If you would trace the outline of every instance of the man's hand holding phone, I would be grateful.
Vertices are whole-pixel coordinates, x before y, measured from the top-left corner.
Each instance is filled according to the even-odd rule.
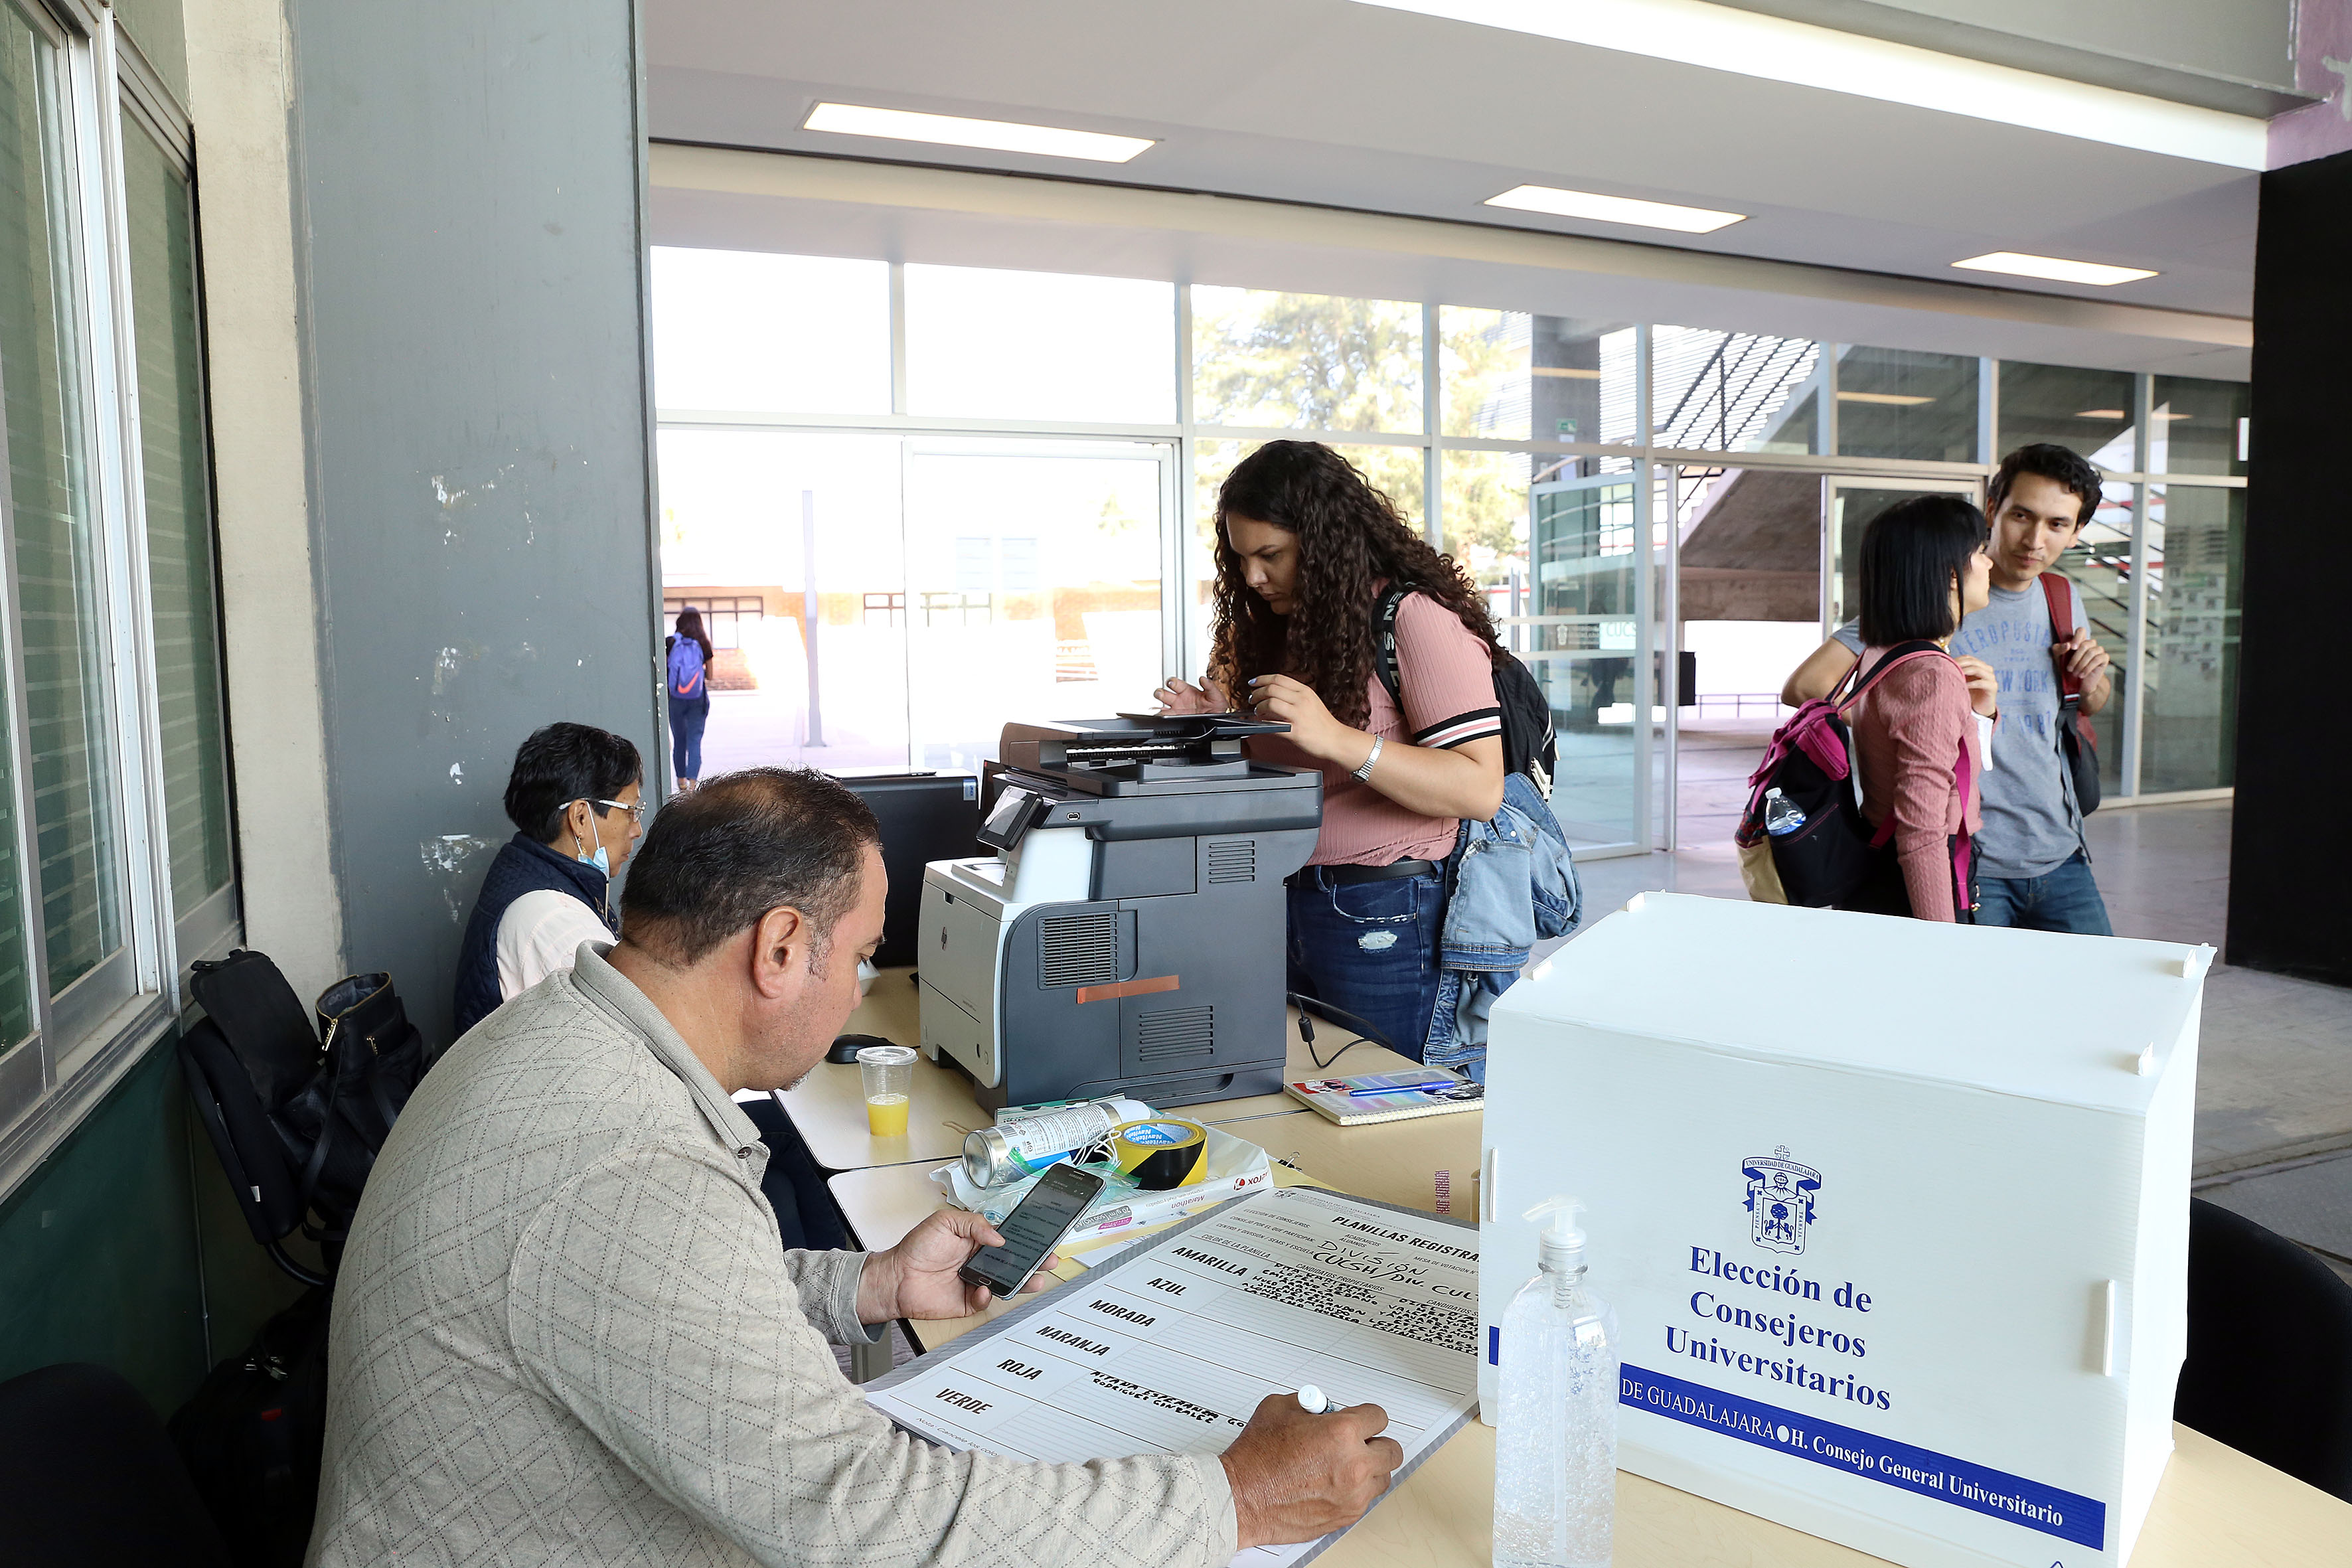
[[[858,1288],[859,1321],[870,1324],[903,1318],[916,1320],[950,1320],[976,1315],[986,1308],[993,1295],[985,1286],[970,1285],[959,1274],[981,1248],[1003,1246],[1005,1238],[982,1215],[950,1208],[929,1215],[894,1247],[867,1257]],[[1044,1289],[1055,1282],[1048,1272],[1059,1259],[1049,1254],[1024,1287],[1026,1291]]]

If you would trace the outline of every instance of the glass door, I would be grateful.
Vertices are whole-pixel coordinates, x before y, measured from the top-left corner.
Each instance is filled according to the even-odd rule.
[[[1146,708],[1168,665],[1165,542],[1171,512],[1172,443],[977,438],[908,442],[904,492],[908,702],[913,766],[974,771],[996,756],[1001,729],[1007,721],[1104,717]]]
[[[1878,513],[1895,503],[1921,494],[1956,494],[1980,505],[1982,486],[1976,480],[1916,480],[1832,478],[1825,479],[1822,629],[1824,638],[1858,613],[1858,549],[1863,531]]]
[[[1551,706],[1557,735],[1558,768],[1551,805],[1572,847],[1584,856],[1644,853],[1652,837],[1649,819],[1654,697],[1648,664],[1654,645],[1650,604],[1650,552],[1643,549],[1646,474],[1638,470],[1575,475],[1572,460],[1530,485],[1527,614],[1507,616],[1513,647],[1530,667]]]

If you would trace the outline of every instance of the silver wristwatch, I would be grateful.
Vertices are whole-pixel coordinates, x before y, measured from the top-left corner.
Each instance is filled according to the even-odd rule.
[[[1352,770],[1352,776],[1360,781],[1369,782],[1370,776],[1382,752],[1385,739],[1375,735],[1371,751],[1360,765]]]

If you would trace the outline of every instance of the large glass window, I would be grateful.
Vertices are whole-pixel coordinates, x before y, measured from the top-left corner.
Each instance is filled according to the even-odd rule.
[[[1144,704],[1162,672],[1160,570],[1164,449],[1151,444],[999,442],[914,445],[908,466],[908,653],[911,721],[926,766],[974,770],[996,755],[1002,726],[1010,720],[1102,715]]]
[[[1648,843],[1648,826],[1639,821],[1636,734],[1634,665],[1640,649],[1636,480],[1629,475],[1577,476],[1563,465],[1530,485],[1530,612],[1538,618],[1526,654],[1553,711],[1559,753],[1553,807],[1571,844]]]
[[[2219,787],[2232,783],[2245,492],[2240,489],[2153,484],[2149,486],[2148,596],[2140,788],[2146,793]]]
[[[19,647],[47,989],[60,994],[121,947],[119,835],[110,732],[106,625],[100,612],[101,554],[95,533],[80,281],[83,267],[62,54],[11,13],[9,88],[23,200],[8,202],[14,228],[0,279],[0,373],[5,374]]]
[[[794,419],[841,413],[840,392],[772,381],[732,400],[791,405],[734,410],[736,433],[670,427],[661,441],[666,604],[701,608],[719,645],[705,768],[784,758],[825,765],[970,767],[991,753],[1006,718],[1141,707],[1161,676],[1202,674],[1211,652],[1215,495],[1235,463],[1276,431],[1329,442],[1463,565],[1550,694],[1564,742],[1559,813],[1586,849],[1643,847],[1683,722],[1718,750],[1748,745],[1807,639],[1851,613],[1851,539],[1876,509],[1923,489],[1978,494],[1985,449],[2056,440],[2119,474],[2141,464],[2134,412],[2155,399],[2147,468],[2234,479],[2244,435],[2242,387],[2204,382],[1871,346],[1693,327],[1423,302],[915,264],[730,257],[704,270],[674,253],[656,273],[705,280],[709,298],[656,293],[656,339],[666,345],[732,320],[727,289],[755,289],[772,321],[824,314],[847,347],[825,363],[859,385],[860,429],[813,435]],[[2117,700],[2097,720],[2109,791],[2139,775],[2152,791],[2223,776],[2235,655],[2207,690],[2189,652],[2204,637],[2182,549],[2164,554],[2164,485],[2155,486],[2146,589],[2134,582],[2136,479],[2116,481],[2064,563],[2116,665]],[[881,413],[890,363],[904,370],[898,412]],[[2119,686],[2137,655],[2148,687],[2146,704]],[[723,398],[676,400],[665,365],[663,403],[685,413]],[[1746,773],[1728,754],[1701,758],[1727,782]],[[2210,488],[2172,509],[2236,505]],[[705,324],[675,329],[662,312],[691,309]]]
[[[2159,375],[2153,378],[2153,411],[2148,472],[2243,476],[2250,447],[2250,388],[2244,384]]]
[[[1638,438],[1636,384],[1637,330],[1632,324],[1447,306],[1440,313],[1444,405],[1443,434],[1453,437],[1591,443],[1631,443]]]
[[[14,8],[0,4],[0,394],[5,394],[10,521],[14,527],[78,507],[79,447],[67,438],[71,395],[59,357],[58,272],[70,257],[68,239],[54,231],[64,200],[59,51]],[[23,853],[25,828],[19,811],[21,697],[11,695],[8,733],[0,737],[0,1051],[24,1041],[37,1028],[33,965],[25,911],[27,876]],[[0,1058],[8,1094],[0,1120],[12,1119],[25,1098],[24,1068],[31,1065],[33,1095],[44,1087],[38,1058]]]
[[[1972,357],[1850,345],[1841,347],[1837,371],[1838,453],[1844,456],[1954,462],[1978,461],[1978,361]]]
[[[1174,421],[1174,289],[1165,282],[909,264],[905,269],[908,402],[913,414],[1023,421],[1058,420],[1074,423],[1166,424]]]
[[[1821,344],[1809,340],[1660,324],[1652,330],[1653,444],[1660,447],[1700,451],[1810,454],[1818,449]]]
[[[199,957],[231,924],[231,825],[199,343],[193,215],[187,177],[152,137],[132,129],[122,141],[137,357],[143,499],[173,911],[183,926],[182,949]]]
[[[98,118],[119,101],[99,77],[104,52],[46,7],[0,0],[0,1171],[19,1171],[58,1136],[119,1065],[161,1036],[174,970],[236,937],[233,845],[197,305],[195,239],[183,121],[152,84],[121,83],[121,121],[110,128]]]
[[[650,253],[656,404],[663,409],[768,413],[887,414],[892,405],[888,267],[877,261],[656,247]]]
[[[2054,568],[2074,582],[2082,598],[2085,620],[2110,657],[2111,698],[2092,721],[2100,763],[2103,795],[2121,791],[2126,716],[2130,705],[2131,569],[2135,528],[2133,486],[2112,480],[2103,487],[2102,501]]]
[[[1414,303],[1198,286],[1192,289],[1194,417],[1199,424],[1244,427],[1415,433],[1423,428],[1423,310]]]
[[[908,595],[901,502],[901,439],[893,436],[850,433],[823,435],[668,429],[657,443],[665,605],[701,610],[717,646],[702,763],[705,775],[764,763],[839,767],[904,767],[908,761]]]
[[[1997,457],[2029,444],[2050,443],[2070,447],[2103,468],[2126,472],[2136,468],[2134,409],[2136,398],[2132,375],[2126,373],[2003,361],[2000,366]]]

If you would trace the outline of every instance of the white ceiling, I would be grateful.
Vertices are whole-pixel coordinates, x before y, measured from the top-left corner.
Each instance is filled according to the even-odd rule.
[[[1194,0],[1179,6],[1129,0],[648,0],[646,26],[652,133],[656,139],[872,158],[1244,195],[1566,234],[1647,241],[1652,231],[1487,208],[1484,198],[1526,182],[1740,211],[1750,219],[1675,247],[1958,282],[1949,262],[1989,250],[2021,250],[2158,269],[2160,277],[2107,290],[2020,281],[2019,289],[2243,318],[2250,310],[2257,174],[2235,169],[1976,119],[1339,0]],[[1151,136],[1160,143],[1123,166],[890,142],[800,131],[811,104],[824,99]]]

